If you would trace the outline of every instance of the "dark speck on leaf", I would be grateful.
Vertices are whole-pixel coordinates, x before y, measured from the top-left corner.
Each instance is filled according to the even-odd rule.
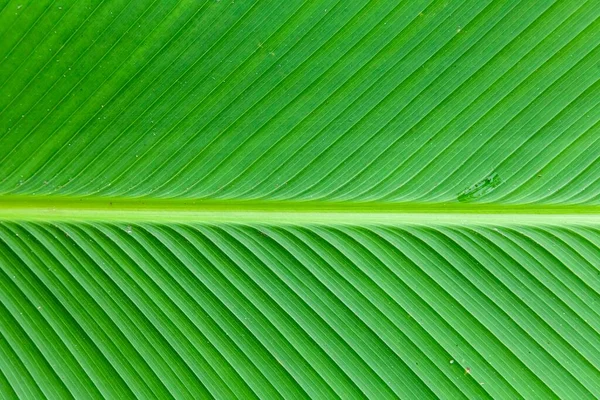
[[[502,184],[502,180],[497,173],[493,173],[484,179],[471,186],[460,193],[457,198],[459,202],[467,202],[483,196],[491,192],[495,189]]]

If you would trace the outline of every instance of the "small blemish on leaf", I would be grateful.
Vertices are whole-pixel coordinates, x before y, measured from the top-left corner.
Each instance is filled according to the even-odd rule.
[[[461,202],[465,202],[470,201],[483,196],[491,192],[501,185],[503,181],[497,173],[493,173],[484,179],[471,186],[460,193],[459,194],[457,199]]]

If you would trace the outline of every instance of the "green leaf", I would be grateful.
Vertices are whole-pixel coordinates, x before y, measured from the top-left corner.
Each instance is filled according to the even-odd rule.
[[[0,0],[0,398],[223,398],[467,398],[591,399],[600,397],[600,10],[596,1],[436,0],[394,1],[106,0],[22,1]]]

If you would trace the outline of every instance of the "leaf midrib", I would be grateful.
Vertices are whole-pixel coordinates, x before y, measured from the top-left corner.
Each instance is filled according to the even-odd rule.
[[[455,202],[451,203],[337,203],[317,201],[250,201],[230,200],[92,198],[48,196],[0,196],[0,220],[51,221],[159,222],[254,223],[287,224],[391,224],[406,223],[419,225],[446,224],[549,224],[553,225],[570,224],[600,224],[600,206],[588,205],[509,205]]]

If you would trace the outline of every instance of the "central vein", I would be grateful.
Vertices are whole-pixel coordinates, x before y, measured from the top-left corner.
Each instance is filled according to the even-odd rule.
[[[0,220],[24,221],[105,221],[109,222],[238,223],[299,224],[412,224],[421,225],[444,224],[577,224],[600,225],[600,206],[554,205],[517,206],[492,204],[448,203],[441,204],[368,203],[287,202],[214,200],[129,199],[50,197],[24,197],[0,196]]]

